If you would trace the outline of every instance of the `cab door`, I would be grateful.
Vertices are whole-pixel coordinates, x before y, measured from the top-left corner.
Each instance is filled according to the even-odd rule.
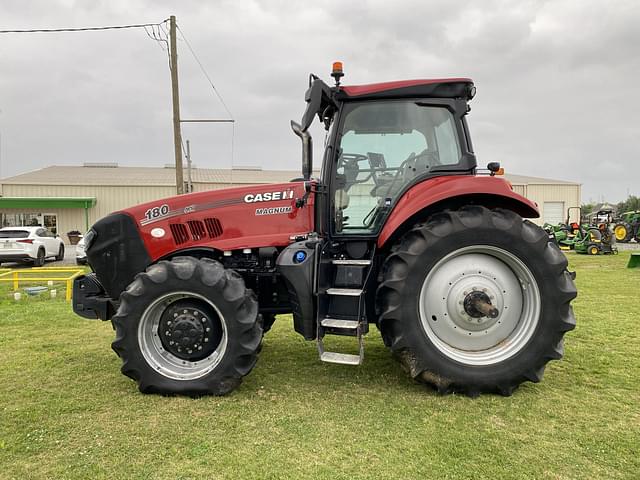
[[[336,236],[375,236],[382,226],[389,212],[408,187],[429,177],[446,174],[465,169],[460,141],[462,125],[449,108],[445,100],[425,102],[413,100],[370,101],[347,103],[342,110],[338,136],[331,191],[333,196],[332,231]]]

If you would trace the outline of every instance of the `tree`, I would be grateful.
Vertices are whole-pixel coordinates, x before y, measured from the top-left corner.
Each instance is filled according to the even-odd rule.
[[[584,216],[589,214],[592,213],[596,205],[593,203],[589,203],[587,204],[582,204],[581,209],[581,214]]]
[[[617,204],[616,210],[618,215],[619,215],[625,212],[632,211],[640,210],[640,197],[630,195],[626,200]]]

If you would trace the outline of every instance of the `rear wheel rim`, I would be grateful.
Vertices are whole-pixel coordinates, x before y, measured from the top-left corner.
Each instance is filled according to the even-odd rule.
[[[461,248],[449,254],[436,263],[425,279],[419,296],[419,312],[423,330],[431,342],[441,354],[457,362],[468,365],[489,365],[501,362],[517,354],[528,344],[539,322],[541,309],[540,292],[535,278],[527,266],[514,254],[494,246],[480,245]],[[477,293],[485,294],[500,314],[495,318],[472,316],[464,309],[465,299]]]
[[[618,241],[621,241],[625,239],[627,235],[627,231],[625,227],[621,225],[616,227],[615,228],[615,236]]]
[[[228,340],[226,321],[218,308],[208,299],[201,295],[190,292],[174,292],[162,296],[153,301],[145,310],[140,319],[138,327],[138,341],[141,352],[148,364],[162,375],[175,380],[192,380],[200,378],[208,374],[216,368],[222,360],[226,351]],[[177,357],[165,348],[158,328],[160,324],[163,313],[175,302],[182,299],[195,300],[214,311],[220,324],[222,334],[216,349],[205,358],[195,361],[191,361]]]

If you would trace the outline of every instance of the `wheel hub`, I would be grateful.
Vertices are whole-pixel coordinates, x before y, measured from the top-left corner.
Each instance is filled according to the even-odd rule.
[[[460,249],[450,254],[435,265],[425,279],[420,295],[419,305],[421,320],[425,333],[442,353],[462,363],[479,365],[488,364],[503,360],[517,352],[532,334],[539,315],[539,292],[533,276],[516,256],[496,247],[480,245]]]
[[[482,319],[483,317],[487,317],[493,319],[498,317],[499,312],[492,304],[489,295],[487,295],[486,291],[480,291],[475,289],[466,296],[463,302],[464,309],[467,314],[473,318],[478,319]]]
[[[216,331],[215,325],[208,313],[197,307],[180,302],[176,302],[167,308],[161,318],[158,330],[163,347],[172,354],[181,359],[195,361],[205,358],[215,350],[220,339],[220,332]]]
[[[484,333],[499,321],[500,312],[504,310],[506,294],[511,291],[511,285],[507,288],[494,272],[495,269],[487,265],[483,265],[478,268],[468,268],[460,263],[458,267],[445,272],[448,276],[441,303],[444,308],[437,317],[447,321],[450,327],[454,327],[455,333],[467,335],[470,331],[472,336],[481,331]],[[484,314],[476,308],[482,302],[490,304],[493,311],[493,317]],[[444,325],[440,324],[437,329],[444,328]],[[435,295],[431,302],[436,301]]]

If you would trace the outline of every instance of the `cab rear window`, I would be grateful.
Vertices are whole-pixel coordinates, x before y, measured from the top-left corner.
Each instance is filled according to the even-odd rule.
[[[0,231],[0,238],[26,238],[30,235],[28,231],[16,230],[8,230],[6,231]]]

